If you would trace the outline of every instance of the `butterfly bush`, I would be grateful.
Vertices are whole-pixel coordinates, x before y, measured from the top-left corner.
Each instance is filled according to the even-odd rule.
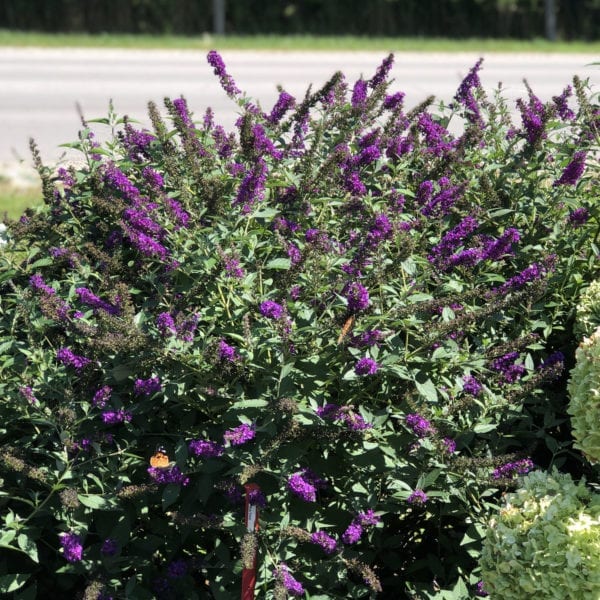
[[[489,515],[526,472],[558,463],[577,477],[590,468],[568,431],[565,365],[572,366],[577,339],[573,335],[574,310],[582,291],[597,279],[599,110],[580,79],[545,103],[528,87],[516,105],[481,87],[484,60],[470,68],[450,104],[405,105],[405,94],[393,80],[393,55],[356,81],[336,72],[323,86],[297,98],[281,89],[274,106],[262,106],[242,91],[217,51],[209,52],[208,66],[240,113],[234,129],[227,132],[204,107],[191,107],[184,98],[164,99],[164,110],[150,102],[148,129],[118,116],[114,109],[87,129],[70,146],[81,159],[56,169],[45,166],[33,142],[33,159],[41,178],[44,206],[8,224],[0,256],[0,386],[5,424],[0,431],[0,476],[3,482],[2,539],[10,574],[7,585],[27,597],[52,595],[57,588],[70,597],[207,598],[226,600],[239,595],[241,571],[257,558],[257,593],[262,598],[422,598],[483,596],[479,559]],[[245,501],[259,509],[259,531],[247,532],[244,524]],[[168,456],[167,466],[151,467],[148,460],[161,445]]]

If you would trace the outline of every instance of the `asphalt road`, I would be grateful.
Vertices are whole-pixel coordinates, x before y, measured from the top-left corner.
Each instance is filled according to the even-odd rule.
[[[157,51],[135,50],[0,48],[0,164],[24,159],[29,162],[28,137],[34,137],[40,146],[44,160],[49,163],[57,162],[63,152],[59,144],[75,140],[81,126],[76,107],[78,103],[87,119],[106,116],[110,98],[117,112],[147,124],[146,111],[147,102],[152,99],[160,105],[165,95],[173,98],[183,95],[199,120],[208,105],[215,111],[216,121],[230,129],[236,118],[237,105],[225,96],[205,59],[204,53],[195,51]],[[316,87],[323,83],[337,70],[343,70],[352,83],[361,74],[369,78],[385,55],[378,52],[253,52],[227,51],[222,53],[228,69],[241,88],[260,102],[266,111],[277,98],[276,84],[280,85],[300,99],[311,82]],[[482,85],[491,91],[501,81],[512,107],[516,98],[526,94],[522,79],[527,79],[538,96],[544,101],[560,93],[575,74],[588,79],[598,92],[600,81],[600,67],[589,64],[599,60],[596,55],[486,54],[481,75]],[[413,106],[432,94],[445,101],[450,101],[461,80],[478,58],[478,54],[397,53],[392,75],[395,80],[392,89],[405,91],[407,106]],[[107,135],[99,124],[97,131],[100,137]]]

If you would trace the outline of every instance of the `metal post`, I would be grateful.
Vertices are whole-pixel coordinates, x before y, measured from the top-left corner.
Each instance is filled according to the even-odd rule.
[[[225,4],[226,0],[213,0],[212,4],[213,8],[213,31],[215,35],[225,35],[225,10],[226,12]]]
[[[545,32],[546,38],[550,41],[556,41],[557,37],[557,24],[556,13],[555,0],[545,0]]]

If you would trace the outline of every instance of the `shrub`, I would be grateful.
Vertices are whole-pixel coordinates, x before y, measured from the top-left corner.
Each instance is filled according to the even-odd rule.
[[[589,461],[595,463],[600,462],[600,373],[598,367],[600,352],[600,329],[597,329],[589,338],[585,338],[580,344],[576,351],[576,363],[571,373],[568,389],[570,399],[568,407],[568,412],[571,417],[572,432],[575,439],[574,447],[582,451]]]
[[[569,321],[581,286],[597,277],[591,240],[597,227],[597,181],[583,168],[598,134],[598,112],[576,79],[577,107],[569,105],[570,88],[545,105],[531,91],[520,105],[522,125],[513,125],[501,94],[487,99],[479,82],[480,60],[461,85],[451,106],[433,108],[432,99],[406,111],[402,93],[389,91],[390,55],[371,78],[349,84],[340,73],[299,102],[282,90],[275,107],[266,112],[239,91],[217,52],[208,57],[224,88],[242,109],[235,133],[225,133],[208,112],[195,122],[184,99],[164,100],[171,126],[149,105],[153,131],[140,130],[111,110],[104,122],[116,135],[100,146],[88,128],[72,146],[82,151],[82,164],[52,172],[33,154],[43,181],[45,208],[11,223],[0,278],[0,384],[5,422],[0,430],[6,587],[44,596],[232,598],[239,593],[241,573],[258,551],[258,586],[264,599],[309,593],[311,598],[414,597],[468,597],[476,589],[483,520],[501,490],[513,486],[517,475],[563,457],[570,445],[558,427],[565,419],[564,356],[573,343]],[[243,520],[245,485],[260,513],[260,530],[247,532]],[[464,123],[457,136],[446,129],[451,119]]]
[[[600,326],[600,281],[597,280],[592,282],[581,294],[576,309],[576,318],[574,326],[574,334],[578,340],[592,335],[598,326]]]
[[[498,514],[491,520],[483,546],[481,564],[485,587],[492,597],[522,599],[538,594],[545,599],[563,599],[600,598],[600,495],[591,493],[582,482],[575,484],[569,474],[561,474],[555,470],[551,475],[537,470],[525,476],[516,492],[508,494]]]

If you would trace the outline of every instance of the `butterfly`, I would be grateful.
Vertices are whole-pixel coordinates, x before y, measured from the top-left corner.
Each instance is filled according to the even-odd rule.
[[[341,343],[352,329],[355,323],[356,319],[355,315],[350,315],[345,322],[342,328],[339,336],[337,342],[338,346]]]
[[[154,455],[150,457],[150,466],[154,468],[165,468],[169,466],[170,462],[169,457],[166,452],[162,446],[158,447]]]

